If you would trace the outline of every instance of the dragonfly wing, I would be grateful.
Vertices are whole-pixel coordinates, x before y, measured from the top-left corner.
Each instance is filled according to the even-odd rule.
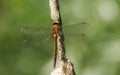
[[[79,24],[68,25],[64,26],[63,30],[66,36],[67,35],[78,36],[83,36],[84,38],[87,34],[87,29],[89,25],[86,23],[77,23]]]
[[[51,41],[52,37],[51,39],[51,30],[47,28],[38,28],[28,27],[24,27],[20,30],[23,32],[25,36],[25,40],[23,41],[25,45],[26,44],[43,44],[48,42],[46,41]]]
[[[27,34],[36,35],[41,35],[48,34],[50,31],[50,29],[41,27],[33,28],[35,27],[30,27],[26,26],[26,27],[21,28],[21,31]]]
[[[80,46],[80,44],[83,44],[87,42],[88,38],[87,33],[87,29],[89,26],[89,24],[83,23],[77,23],[79,24],[67,25],[62,27],[64,27],[63,30],[65,38],[65,44],[70,46],[71,45]]]
[[[49,40],[49,42],[53,41],[51,37],[51,33],[52,31],[50,27],[49,28],[41,27],[33,28],[35,27],[30,27],[26,26],[26,27],[21,28],[21,31],[25,34],[25,38],[24,43],[28,44],[32,44],[30,43],[34,44],[35,43],[40,44],[43,43],[41,44],[48,43]],[[69,37],[67,36],[74,38],[72,37],[76,37],[85,38],[86,36],[86,30],[89,25],[86,23],[78,23],[78,24],[64,25],[63,24],[63,29],[65,36],[65,37]]]

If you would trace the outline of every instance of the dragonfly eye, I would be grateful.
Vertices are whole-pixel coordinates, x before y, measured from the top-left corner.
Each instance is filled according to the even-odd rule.
[[[59,25],[59,23],[53,23],[53,25]]]

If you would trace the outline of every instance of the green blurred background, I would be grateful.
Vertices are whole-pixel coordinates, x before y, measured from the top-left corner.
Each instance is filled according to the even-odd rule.
[[[65,40],[66,52],[67,56],[69,57],[74,64],[74,65],[77,75],[120,75],[120,28],[119,30],[120,24],[120,0],[67,0],[60,0],[61,14],[63,22],[63,27],[65,23],[66,24],[72,24],[77,23],[84,22],[88,24],[88,27],[84,26],[80,28],[85,35],[85,37],[81,38],[82,37],[74,33],[69,35],[70,36],[65,35],[66,41]],[[48,35],[44,36],[34,34],[30,35],[30,31],[29,34],[25,34],[24,32],[20,32],[22,31],[20,30],[26,26],[36,28],[40,28],[44,30],[44,26],[50,28],[52,23],[50,16],[49,1],[47,0],[0,0],[0,75],[50,75],[51,72],[53,68],[52,64],[53,46],[52,38],[49,39],[51,40],[45,40],[43,39],[48,37]],[[69,31],[73,31],[76,30],[74,26],[71,30]],[[34,29],[33,32],[36,32]],[[44,33],[45,34],[48,32]]]

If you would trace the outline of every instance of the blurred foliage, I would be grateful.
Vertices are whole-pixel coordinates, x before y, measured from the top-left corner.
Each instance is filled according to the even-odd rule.
[[[63,27],[65,23],[66,24],[71,24],[83,22],[89,24],[87,27],[85,27],[85,32],[83,36],[79,36],[79,34],[75,34],[78,32],[81,32],[81,29],[83,30],[82,32],[84,32],[84,28],[81,27],[79,31],[75,30],[80,28],[79,27],[73,28],[70,26],[70,31],[75,32],[77,32],[75,33],[69,34],[65,34],[65,43],[67,56],[71,59],[74,64],[77,75],[120,75],[120,23],[119,18],[120,20],[120,0],[68,0],[64,1],[60,0],[61,13],[63,22]],[[50,29],[52,22],[50,16],[49,1],[47,0],[0,0],[0,75],[49,75],[52,70],[52,57],[53,45],[52,38],[46,39],[43,38],[47,38],[52,34],[45,35],[47,36],[35,35],[26,34],[23,32],[21,32],[21,29],[27,26],[32,28],[40,28],[44,30],[47,30],[46,27]],[[47,34],[47,32],[43,33]],[[63,29],[65,28],[64,26]]]

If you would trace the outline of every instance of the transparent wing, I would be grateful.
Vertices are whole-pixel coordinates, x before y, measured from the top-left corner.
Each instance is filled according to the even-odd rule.
[[[25,38],[23,42],[24,45],[35,44],[43,44],[49,42],[51,42],[52,38],[51,36],[51,32],[50,28],[39,28],[27,27],[28,26],[21,28],[21,30],[24,34]]]
[[[24,41],[24,44],[29,44],[33,43],[42,44],[40,43],[44,44],[42,43],[47,43],[52,41],[51,32],[52,32],[52,28],[48,27],[50,28],[38,27],[37,28],[31,27],[26,27],[28,26],[21,28],[21,31],[25,34],[26,38]],[[78,24],[64,25],[63,23],[63,31],[66,39],[67,38],[69,41],[69,38],[75,38],[76,37],[81,38],[83,38],[81,39],[86,38],[87,33],[86,32],[88,26],[90,26],[86,23],[78,23]]]
[[[80,23],[76,24],[66,25],[63,27],[63,31],[64,31],[66,35],[71,35],[80,36],[81,35],[82,36],[87,34],[86,31],[87,33],[87,29],[89,25],[86,23]]]

